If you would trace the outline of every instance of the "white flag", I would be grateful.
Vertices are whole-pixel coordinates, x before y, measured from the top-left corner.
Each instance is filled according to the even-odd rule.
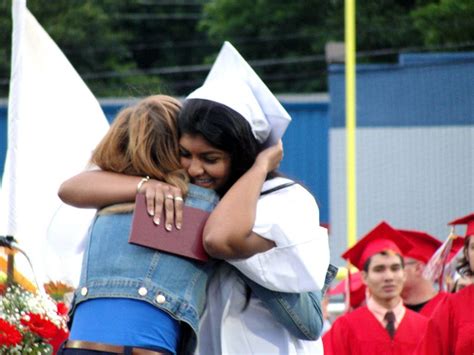
[[[67,278],[74,281],[80,265],[75,264],[71,271],[61,263],[71,256],[69,252],[87,230],[93,211],[65,207],[56,195],[61,182],[85,169],[92,151],[108,129],[107,120],[97,100],[58,47],[26,7],[26,0],[14,0],[12,5],[13,23],[11,77],[8,107],[8,148],[2,184],[2,193],[0,203],[0,235],[14,235],[23,250],[29,255],[39,280]],[[15,261],[20,271],[32,276],[25,259],[18,255]],[[53,253],[53,249],[63,251],[62,255]]]

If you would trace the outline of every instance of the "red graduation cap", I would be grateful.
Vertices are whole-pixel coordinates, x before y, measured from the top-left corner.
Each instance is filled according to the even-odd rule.
[[[469,236],[474,235],[474,212],[466,216],[459,218],[448,223],[450,225],[455,226],[453,225],[466,224],[467,226],[465,236],[465,237]]]
[[[343,258],[349,261],[360,270],[362,270],[365,263],[371,256],[386,251],[391,251],[402,256],[404,256],[412,247],[411,243],[399,232],[393,228],[383,220],[382,222],[373,229],[348,250],[342,254]]]
[[[413,246],[404,256],[412,258],[420,261],[426,264],[442,244],[442,242],[428,234],[424,232],[411,230],[402,230],[398,229],[398,231],[404,235],[409,241]]]
[[[362,281],[361,273],[358,271],[350,274],[350,306],[354,309],[360,306],[365,299],[366,287]],[[346,293],[347,286],[346,288],[347,279],[342,280],[329,290],[328,295],[336,295]]]

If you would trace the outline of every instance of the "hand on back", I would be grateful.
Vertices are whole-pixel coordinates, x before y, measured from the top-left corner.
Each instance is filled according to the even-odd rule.
[[[256,159],[255,165],[260,166],[265,169],[267,173],[268,173],[278,168],[283,158],[283,145],[281,140],[279,140],[278,143],[265,149],[259,153]]]
[[[139,192],[145,194],[148,214],[152,216],[155,224],[160,224],[165,223],[165,228],[170,231],[174,225],[177,229],[181,228],[183,221],[183,194],[181,190],[175,186],[153,179],[151,179],[142,185]],[[164,216],[161,215],[164,208]]]

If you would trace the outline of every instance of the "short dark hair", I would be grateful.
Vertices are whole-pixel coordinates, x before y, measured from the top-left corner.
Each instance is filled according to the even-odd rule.
[[[213,101],[202,99],[187,99],[184,104],[178,118],[178,128],[180,136],[184,134],[195,135],[201,135],[209,144],[230,154],[231,164],[231,170],[229,179],[227,183],[218,193],[222,195],[252,166],[261,148],[257,141],[253,135],[250,125],[244,117],[234,110],[222,104]]]
[[[366,260],[366,261],[363,266],[363,271],[368,272],[372,256]],[[404,268],[404,261],[403,257],[399,254],[398,253],[396,254],[400,259],[402,268]],[[384,255],[386,256],[391,254],[391,252],[386,251],[382,251],[382,252],[374,254],[375,255],[379,254]]]

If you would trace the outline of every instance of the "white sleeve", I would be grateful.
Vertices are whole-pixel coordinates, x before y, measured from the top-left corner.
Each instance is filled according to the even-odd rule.
[[[257,206],[256,222],[252,231],[263,237],[275,242],[277,246],[265,252],[256,254],[247,259],[229,260],[228,262],[234,266],[253,281],[269,289],[284,292],[302,292],[320,290],[324,285],[325,277],[329,262],[329,247],[327,230],[319,225],[319,210],[314,198],[309,192],[299,185],[295,185],[261,197]]]

